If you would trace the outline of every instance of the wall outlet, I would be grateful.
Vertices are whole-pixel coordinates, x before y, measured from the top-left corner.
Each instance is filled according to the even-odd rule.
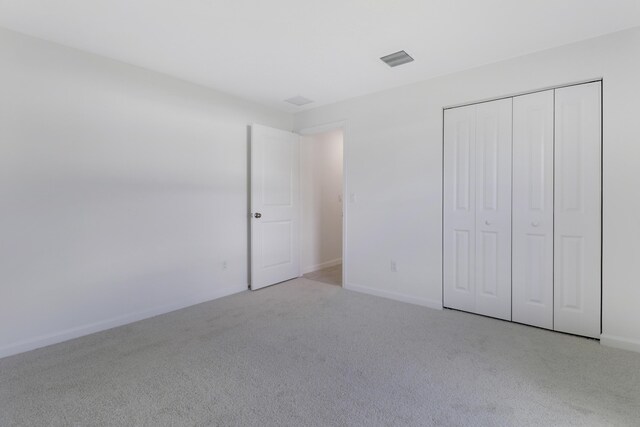
[[[228,268],[228,262],[225,260],[226,261],[222,261],[222,270],[227,270]]]
[[[397,272],[397,265],[395,260],[391,260],[390,263],[390,268],[391,272]]]

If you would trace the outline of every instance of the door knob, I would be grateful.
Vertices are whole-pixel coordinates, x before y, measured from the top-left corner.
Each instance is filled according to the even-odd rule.
[[[254,216],[256,218],[261,218],[262,214],[261,216],[261,213],[255,213]]]
[[[539,222],[535,221],[530,224],[534,227],[538,227],[540,225]]]
[[[491,225],[490,221],[486,220],[485,219],[485,223],[484,221],[485,225],[489,226],[490,225]]]

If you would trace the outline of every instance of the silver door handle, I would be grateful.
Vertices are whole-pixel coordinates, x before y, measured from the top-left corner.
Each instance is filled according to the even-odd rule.
[[[535,221],[530,224],[534,227],[538,227],[540,225],[539,222]]]
[[[254,216],[256,218],[261,218],[262,214],[260,213],[255,213]]]
[[[485,221],[485,225],[489,226],[490,225],[491,225],[490,221],[486,220]]]

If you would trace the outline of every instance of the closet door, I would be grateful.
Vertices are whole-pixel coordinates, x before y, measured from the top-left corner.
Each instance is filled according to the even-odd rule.
[[[513,321],[551,329],[553,328],[553,179],[554,150],[553,146],[554,112],[554,91],[550,90],[513,98],[513,184],[512,217],[513,226],[512,293],[512,315]]]
[[[475,176],[476,190],[476,261],[475,265],[476,313],[511,321],[511,190],[512,98],[476,105],[476,172]]]
[[[512,123],[511,119],[512,99],[504,99],[445,111],[444,183],[445,187],[444,214],[444,306],[509,320],[511,316],[511,146]]]
[[[443,253],[444,305],[448,307],[473,312],[475,308],[475,151],[475,106],[466,106],[444,111],[444,196]]]
[[[600,336],[601,278],[601,83],[597,82],[557,89],[555,95],[555,228],[554,330],[596,338]]]

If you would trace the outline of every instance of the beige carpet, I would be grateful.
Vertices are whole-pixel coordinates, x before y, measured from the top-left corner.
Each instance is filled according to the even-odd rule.
[[[344,290],[338,287],[300,279],[254,292],[246,292],[65,343],[0,360],[0,426],[104,426],[163,425],[286,426],[494,425],[499,426],[548,425],[638,425],[640,421],[640,354],[600,346],[599,342],[452,311],[437,311]]]
[[[316,271],[305,274],[303,277],[307,279],[319,282],[341,286],[342,284],[342,264],[336,266],[330,267]]]

